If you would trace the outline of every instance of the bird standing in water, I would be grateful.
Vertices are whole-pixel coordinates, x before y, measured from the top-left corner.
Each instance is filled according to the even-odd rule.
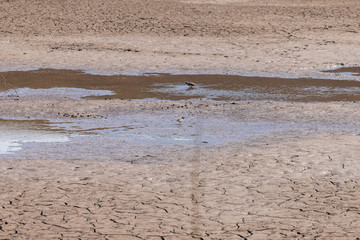
[[[184,83],[190,87],[193,87],[197,85],[196,83],[190,82],[188,82]]]
[[[185,117],[179,117],[181,118],[177,118],[176,121],[180,124],[183,122],[184,118]]]

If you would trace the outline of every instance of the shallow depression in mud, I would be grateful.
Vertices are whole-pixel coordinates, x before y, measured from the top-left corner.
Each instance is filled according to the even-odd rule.
[[[137,99],[182,100],[197,98],[202,98],[214,100],[239,101],[295,101],[300,102],[323,101],[360,101],[360,81],[315,79],[301,78],[295,79],[256,77],[225,75],[182,75],[160,74],[147,74],[139,76],[112,75],[114,76],[88,74],[81,71],[42,69],[41,70],[6,72],[1,74],[5,77],[4,82],[0,87],[0,97],[5,98],[13,97],[34,98],[48,97],[59,98],[80,98],[97,99],[102,98]],[[196,86],[188,86],[185,82],[192,82]]]

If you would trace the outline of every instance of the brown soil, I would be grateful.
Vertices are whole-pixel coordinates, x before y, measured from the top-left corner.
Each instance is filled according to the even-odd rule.
[[[357,38],[360,6],[357,0],[340,1],[300,0],[295,1],[263,0],[241,1],[176,1],[168,0],[126,1],[116,2],[107,0],[100,2],[93,0],[64,2],[48,1],[9,0],[0,5],[0,32],[1,70],[20,70],[36,68],[51,68],[82,69],[95,72],[106,73],[170,72],[183,73],[226,73],[285,76],[313,76],[333,78],[333,74],[319,72],[319,70],[345,65],[358,65],[359,51],[354,51],[360,43]]]

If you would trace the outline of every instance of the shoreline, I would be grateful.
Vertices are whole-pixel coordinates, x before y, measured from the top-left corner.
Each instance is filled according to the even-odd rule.
[[[200,75],[217,75],[230,76],[249,77],[272,78],[295,79],[305,78],[306,79],[318,79],[335,80],[360,81],[360,77],[346,74],[342,75],[341,76],[342,72],[335,72],[336,70],[340,70],[343,68],[354,68],[358,69],[359,65],[356,64],[352,65],[336,65],[316,70],[314,74],[310,75],[292,75],[280,74],[282,75],[256,73],[250,74],[238,72],[229,72],[225,73],[217,72],[200,71],[172,72],[162,71],[148,72],[144,71],[138,72],[104,72],[100,69],[95,70],[85,69],[72,68],[60,67],[47,67],[47,66],[27,68],[16,68],[0,69],[0,73],[4,74],[8,72],[22,72],[44,70],[52,70],[75,71],[79,71],[87,74],[103,76],[131,76],[166,75]],[[333,72],[326,72],[328,71],[335,71]]]

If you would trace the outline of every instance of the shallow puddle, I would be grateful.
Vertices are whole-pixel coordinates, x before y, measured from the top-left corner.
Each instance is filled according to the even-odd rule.
[[[7,156],[17,152],[21,153],[16,157],[24,157],[34,159],[44,157],[54,159],[69,159],[93,157],[99,158],[108,157],[119,157],[132,151],[137,152],[147,148],[161,147],[165,148],[173,146],[191,146],[195,144],[212,147],[233,142],[244,142],[256,136],[263,136],[278,132],[291,130],[302,129],[302,126],[264,122],[245,122],[227,121],[226,125],[222,119],[215,119],[189,118],[184,124],[177,124],[167,115],[150,115],[139,114],[130,116],[124,116],[120,119],[85,120],[69,122],[64,122],[5,120],[0,120],[0,156]]]
[[[215,100],[246,101],[296,101],[300,102],[319,101],[360,101],[360,81],[315,79],[302,78],[296,79],[239,76],[225,75],[182,75],[160,74],[147,74],[139,76],[134,76],[112,75],[114,76],[88,74],[81,71],[42,69],[41,70],[5,72],[1,74],[6,78],[6,84],[0,85],[3,97],[9,96],[13,97],[17,94],[21,97],[32,97],[51,96],[69,98],[87,98],[94,99],[105,98],[138,99],[181,100],[196,98],[203,98]],[[190,87],[184,82],[194,82],[197,86]]]
[[[154,149],[166,149],[173,147],[213,147],[234,142],[238,144],[249,142],[254,138],[262,136],[285,135],[290,132],[337,131],[336,127],[326,126],[328,127],[288,123],[260,122],[248,122],[226,119],[226,125],[224,119],[188,117],[184,123],[178,125],[169,115],[141,114],[125,115],[120,118],[95,120],[87,119],[65,122],[4,120],[0,120],[0,158],[8,158],[10,153],[12,158],[20,159],[24,158],[31,159],[40,159],[44,158],[51,159],[120,159],[124,156],[135,155]],[[345,130],[340,125],[339,130]]]
[[[331,70],[323,71],[325,72],[341,74],[345,75],[356,76],[360,76],[360,67],[344,67],[340,68]]]
[[[11,92],[8,91],[3,93],[4,96],[12,96],[25,97],[34,99],[39,98],[41,99],[46,98],[61,98],[78,99],[86,97],[97,97],[106,95],[110,95],[115,94],[111,91],[107,90],[91,90],[80,88],[66,88],[62,87],[58,88],[40,89],[36,89],[25,87],[27,88],[20,88],[16,89],[16,93],[14,88]]]
[[[136,113],[138,114],[124,115],[118,118],[98,119],[85,119],[62,122],[57,122],[30,120],[6,120],[0,119],[0,158],[27,159],[121,159],[125,156],[143,154],[160,149],[167,151],[173,147],[192,148],[196,146],[204,148],[208,147],[212,148],[235,142],[240,146],[244,143],[253,141],[257,137],[293,134],[304,132],[325,131],[347,131],[354,132],[354,129],[347,126],[323,126],[307,124],[281,123],[259,121],[255,122],[239,121],[223,118],[212,118],[188,116],[184,122],[180,124],[175,122],[172,115],[166,113],[157,114]]]
[[[17,151],[21,150],[21,146],[26,143],[36,143],[65,142],[70,140],[68,135],[59,129],[54,129],[49,126],[47,121],[40,121],[34,120],[30,121],[12,120],[6,120],[0,119],[0,154],[6,154],[13,153]]]

